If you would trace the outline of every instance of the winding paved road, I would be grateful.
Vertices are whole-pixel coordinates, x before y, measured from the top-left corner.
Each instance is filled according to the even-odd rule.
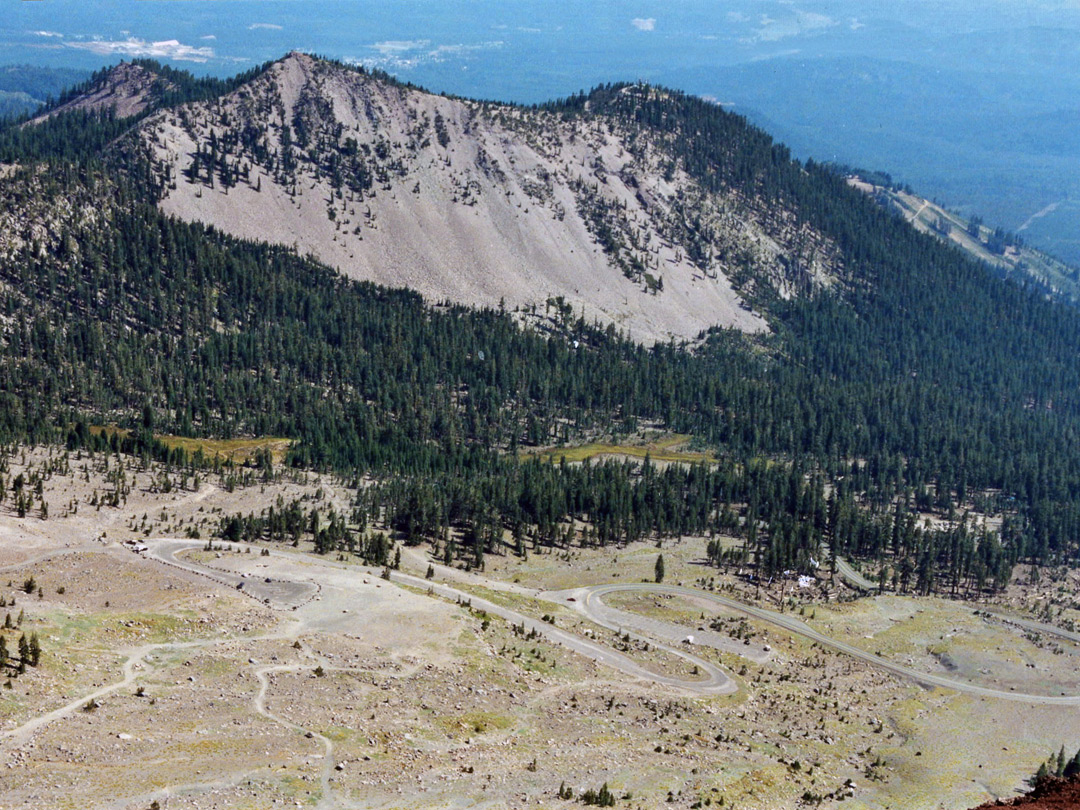
[[[874,591],[878,589],[878,585],[868,579],[859,573],[844,559],[836,557],[836,572],[843,579],[858,590],[869,591]]]
[[[514,624],[523,625],[527,631],[532,631],[572,651],[632,676],[702,695],[732,694],[737,690],[737,684],[719,667],[684,650],[649,639],[644,640],[696,666],[705,676],[700,679],[686,679],[663,675],[647,669],[629,657],[601,643],[562,629],[554,625],[541,621],[472,594],[410,575],[392,572],[391,581],[427,589],[434,594],[446,598],[468,602],[472,607],[500,617]],[[621,631],[624,627],[610,627]]]
[[[826,636],[794,616],[747,604],[723,596],[688,588],[658,584],[643,583],[599,585],[553,594],[557,598],[565,593],[576,600],[574,604],[583,614],[599,623],[610,621],[612,609],[603,604],[603,596],[618,592],[653,593],[667,593],[710,601],[720,606],[768,623],[870,664],[878,668],[927,686],[941,687],[977,696],[1044,705],[1080,706],[1080,696],[1060,695],[1038,695],[999,690],[920,671],[896,663],[855,646]],[[1056,634],[1067,638],[1071,635],[1046,625],[1040,625],[1044,633],[1054,629]],[[1034,624],[1019,620],[1018,625]],[[683,628],[684,637],[687,631]]]
[[[685,650],[646,639],[655,647],[659,647],[697,667],[702,677],[686,679],[656,673],[603,643],[573,633],[465,591],[415,576],[394,571],[390,575],[391,582],[421,589],[433,595],[463,603],[516,624],[572,651],[629,675],[700,695],[721,695],[737,692],[737,684],[723,669]],[[276,576],[270,584],[177,557],[178,553],[205,548],[201,542],[181,539],[148,540],[147,556],[160,562],[205,576],[220,583],[233,586],[241,582],[245,583],[245,592],[277,609],[291,608],[298,599],[311,598],[311,582],[294,582],[288,587],[289,581]],[[270,556],[303,564],[351,571],[360,575],[377,577],[379,573],[356,566],[304,554],[271,549]],[[501,583],[477,577],[475,582],[497,590]],[[511,592],[520,593],[522,589],[514,588]]]
[[[700,677],[691,679],[659,674],[597,640],[579,635],[464,590],[400,572],[390,572],[389,581],[462,603],[520,626],[570,650],[630,676],[693,695],[719,695],[735,693],[738,684],[720,667],[693,654],[694,647],[709,647],[743,656],[760,663],[769,659],[769,649],[740,643],[713,630],[697,630],[612,607],[603,598],[616,593],[681,596],[701,605],[709,603],[771,625],[925,686],[940,687],[979,697],[1042,705],[1080,706],[1080,696],[1024,694],[990,688],[912,669],[821,633],[798,618],[708,592],[678,586],[647,583],[605,584],[544,593],[435,565],[441,574],[456,581],[502,591],[509,596],[544,600],[571,607],[596,624],[622,634],[629,633],[697,667]],[[274,632],[244,640],[296,639],[305,628],[329,629],[327,615],[336,613],[337,601],[349,592],[353,577],[337,575],[338,585],[322,587],[318,569],[334,569],[356,575],[357,582],[378,575],[369,569],[290,551],[270,550],[269,555],[298,566],[295,570],[279,567],[275,576],[256,578],[177,557],[180,552],[204,548],[202,542],[161,538],[147,541],[146,556],[160,563],[180,568],[237,589],[279,611],[289,611],[296,619]],[[154,668],[147,661],[150,652],[173,649],[193,649],[238,641],[230,638],[151,644],[128,650],[120,681],[99,688],[0,735],[7,742],[23,742],[42,726],[79,710],[89,700],[100,698],[126,687]],[[318,808],[329,810],[338,806],[332,791],[331,776],[335,761],[333,741],[321,734],[304,728],[270,711],[266,703],[272,673],[305,671],[309,665],[256,666],[253,671],[260,685],[251,702],[255,712],[295,732],[303,733],[322,746]],[[1080,644],[1080,634],[1041,623],[990,612],[995,619]],[[861,587],[874,586],[838,559],[838,573]],[[166,787],[162,796],[178,790],[198,791],[222,786],[221,782]],[[349,667],[337,667],[306,650],[313,663],[326,669],[348,671]],[[314,613],[306,605],[325,598]],[[690,632],[694,635],[693,647],[683,643]]]
[[[1012,624],[1034,632],[1053,636],[1061,639],[1080,644],[1080,632],[1074,632],[1036,621],[1016,617],[990,610],[983,610],[982,612],[1004,622]],[[849,563],[838,557],[836,561],[837,574],[849,584],[859,590],[874,591],[878,590],[878,585],[867,579],[856,571]]]
[[[205,549],[204,543],[187,539],[162,539],[146,540],[147,549],[143,554],[147,557],[170,566],[201,575],[222,584],[230,586],[259,601],[280,609],[294,609],[312,599],[319,590],[318,584],[308,580],[289,580],[278,578],[264,578],[244,576],[228,570],[183,559],[176,557],[181,552]],[[227,546],[242,547],[238,544],[223,543]],[[280,551],[275,556],[285,556]]]
[[[457,588],[400,572],[391,572],[390,581],[419,588],[437,596],[462,602],[533,631],[579,654],[633,676],[700,695],[731,694],[738,686],[723,669],[690,653],[682,642],[691,631],[682,626],[622,611],[603,603],[604,595],[620,592],[678,595],[712,603],[793,633],[903,678],[930,687],[940,687],[980,697],[1043,705],[1080,706],[1080,695],[1042,695],[1000,690],[913,669],[823,634],[796,617],[715,594],[679,586],[645,583],[596,585],[571,590],[536,594],[540,598],[574,608],[598,625],[619,632],[629,632],[697,666],[704,675],[703,679],[686,679],[654,673],[628,657],[599,642],[568,631]],[[176,558],[178,551],[202,547],[199,543],[183,540],[163,540],[152,542],[149,556],[222,581],[223,572]],[[695,644],[739,654],[761,663],[765,651],[738,644],[722,634],[706,631],[694,631]],[[355,570],[357,567],[292,552],[272,550],[270,555],[312,565]],[[294,582],[291,589],[281,580],[276,580],[270,604],[283,597],[290,602],[313,587],[311,582]],[[1026,627],[1080,643],[1080,635],[1021,619],[997,617]],[[503,584],[472,574],[475,584],[497,589]],[[838,559],[838,572],[850,567]]]
[[[1034,632],[1049,635],[1065,640],[1080,644],[1080,633],[1070,631],[1040,622],[1014,617],[994,611],[984,610],[982,613],[990,615],[997,619],[1006,623],[1010,623]]]

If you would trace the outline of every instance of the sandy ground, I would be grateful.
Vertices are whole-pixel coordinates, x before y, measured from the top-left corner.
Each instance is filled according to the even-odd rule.
[[[149,491],[162,474],[131,459],[66,457],[60,450],[35,450],[13,460],[9,473],[54,468],[41,484],[49,519],[0,514],[1,596],[26,614],[20,631],[40,634],[43,662],[0,690],[0,807],[167,808],[364,807],[563,807],[555,795],[563,782],[577,794],[607,782],[623,807],[689,807],[699,801],[748,808],[795,807],[804,792],[847,807],[962,807],[1014,792],[1050,750],[1080,746],[1077,711],[1025,706],[920,687],[762,623],[723,612],[707,614],[702,600],[631,595],[610,598],[619,609],[689,627],[717,618],[723,636],[750,635],[749,649],[697,647],[694,654],[732,674],[739,690],[730,696],[692,697],[596,662],[544,637],[525,638],[506,621],[413,585],[399,587],[356,563],[227,549],[183,552],[179,557],[221,576],[318,582],[318,596],[300,604],[264,603],[233,586],[132,553],[117,542],[206,531],[225,513],[258,511],[280,494],[345,508],[349,492],[328,477],[259,484],[229,490],[213,476],[167,493]],[[946,656],[965,678],[1073,689],[1076,651],[1027,640],[1016,628],[970,615],[952,602],[887,598],[844,603],[808,602],[814,626],[917,666],[942,667]],[[523,616],[555,615],[556,627],[629,655],[653,671],[691,679],[688,665],[651,643],[624,639],[569,610],[536,599],[536,589],[648,579],[658,549],[642,546],[492,560],[482,577],[440,570],[434,581],[507,605]],[[736,583],[700,565],[703,537],[664,545],[669,581],[735,591]],[[114,485],[120,469],[132,488],[119,508],[88,505]],[[403,556],[403,567],[423,576],[427,564],[421,548]],[[31,595],[19,589],[29,575],[41,587]]]

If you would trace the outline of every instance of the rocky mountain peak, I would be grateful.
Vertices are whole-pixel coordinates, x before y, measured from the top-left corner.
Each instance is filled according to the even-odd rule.
[[[160,76],[140,65],[128,62],[122,62],[107,71],[83,91],[56,107],[33,119],[30,123],[37,123],[58,114],[79,110],[98,112],[110,110],[119,118],[132,117],[142,113],[170,89],[171,84]]]
[[[765,221],[740,195],[711,192],[681,168],[668,143],[646,127],[637,129],[611,116],[560,112],[447,98],[402,85],[383,77],[294,51],[225,97],[158,112],[141,125],[138,137],[162,178],[161,208],[183,219],[207,223],[238,236],[295,246],[354,278],[418,290],[430,301],[517,309],[525,319],[548,317],[552,309],[613,325],[646,342],[691,338],[716,324],[753,332],[767,328],[745,297],[765,281],[783,295],[795,294],[802,283],[826,283],[836,252],[816,235],[790,230],[779,215]]]

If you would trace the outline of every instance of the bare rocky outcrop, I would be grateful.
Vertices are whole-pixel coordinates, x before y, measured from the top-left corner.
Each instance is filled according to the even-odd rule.
[[[32,119],[29,124],[40,123],[58,114],[75,111],[103,112],[111,110],[118,119],[140,115],[171,86],[166,80],[142,66],[130,63],[121,63],[109,71],[97,82],[86,91],[75,96],[64,103]]]
[[[160,111],[139,125],[137,144],[161,173],[161,209],[188,221],[202,221],[237,236],[294,246],[356,279],[418,290],[428,301],[517,309],[525,319],[557,313],[612,325],[645,342],[691,338],[715,324],[752,332],[768,329],[763,317],[752,310],[744,295],[764,280],[782,295],[794,294],[801,284],[827,283],[836,252],[818,236],[785,225],[782,211],[766,226],[738,196],[706,192],[673,161],[661,141],[620,127],[616,120],[454,99],[423,92],[368,73],[293,53],[223,98]],[[740,286],[732,278],[752,266],[753,280]],[[624,92],[663,92],[633,85]]]

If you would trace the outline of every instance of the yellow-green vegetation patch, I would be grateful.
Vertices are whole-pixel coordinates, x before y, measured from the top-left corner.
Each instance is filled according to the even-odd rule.
[[[525,586],[548,590],[557,590],[606,583],[654,581],[656,559],[661,553],[664,557],[666,572],[665,583],[692,582],[703,575],[714,575],[717,571],[692,564],[705,556],[705,539],[698,537],[690,537],[674,542],[666,542],[663,548],[657,548],[655,544],[643,542],[630,545],[536,553],[530,553],[527,560],[491,561],[488,566],[487,576],[515,582]]]
[[[182,752],[193,757],[215,757],[227,751],[229,755],[235,759],[236,753],[235,748],[236,740],[228,737],[205,737],[200,739],[177,743],[174,747],[175,752]]]
[[[242,439],[200,439],[163,435],[155,437],[171,449],[181,448],[192,454],[201,451],[203,455],[209,458],[218,457],[236,463],[245,463],[251,461],[259,451],[269,451],[274,462],[281,464],[293,443],[292,439],[277,437],[262,437]]]
[[[34,618],[32,628],[42,638],[44,651],[70,650],[81,646],[106,644],[110,646],[158,643],[174,640],[179,636],[190,635],[198,626],[191,617],[167,613],[136,612],[126,613],[67,613],[60,611],[52,611]]]
[[[59,611],[52,611],[37,618],[42,624],[39,634],[46,632],[53,636],[55,641],[66,646],[75,643],[101,627],[105,621],[111,620],[111,616],[102,617],[96,614],[66,613]]]
[[[335,743],[344,743],[357,735],[355,730],[345,726],[332,726],[322,731],[323,735]]]
[[[610,606],[639,615],[671,622],[687,624],[710,621],[701,614],[709,615],[703,609],[689,604],[687,598],[671,595],[628,592],[616,592],[604,595],[604,602]]]
[[[924,599],[896,596],[880,596],[839,605],[816,605],[812,610],[816,614],[814,624],[836,638],[853,642],[861,642],[860,646],[872,648],[885,654],[922,652],[928,643],[957,628],[972,631],[983,626],[982,621],[973,615],[972,609],[958,604],[931,598]]]
[[[155,434],[154,438],[171,449],[180,448],[193,455],[199,452],[209,459],[218,458],[235,463],[246,463],[253,460],[259,451],[269,451],[274,463],[281,463],[295,440],[281,437],[264,437],[221,439],[191,438],[164,434]],[[94,435],[115,434],[122,439],[131,434],[129,430],[112,426],[91,426],[90,431]]]
[[[229,675],[236,672],[240,666],[236,658],[221,658],[200,659],[199,672],[202,677],[219,677]]]
[[[542,614],[561,610],[560,606],[555,606],[550,603],[541,601],[531,597],[516,593],[488,588],[471,582],[454,583],[455,590],[484,599],[494,604],[524,613],[536,613],[538,619]],[[473,611],[477,613],[484,609],[481,607],[472,607]]]
[[[282,790],[288,797],[296,800],[303,799],[309,804],[314,804],[318,801],[316,796],[306,795],[311,793],[313,786],[311,782],[307,781],[301,777],[288,774],[284,774],[279,777]]]
[[[162,643],[173,640],[191,629],[189,619],[172,614],[137,612],[111,616],[109,622],[121,638],[127,637],[127,640],[148,643]]]
[[[13,690],[0,688],[0,714],[12,718],[34,701],[24,701],[20,695],[27,690],[23,687],[32,685],[36,700],[47,694],[52,699],[67,699],[88,688],[91,683],[117,676],[125,658],[104,646],[100,624],[86,617],[78,617],[78,621],[69,621],[64,614],[57,612],[35,618],[12,630],[0,632],[5,639],[9,655],[15,656],[19,636],[37,633],[42,651],[39,665],[28,669],[23,675],[16,677],[11,669],[0,678],[0,684],[12,676]]]
[[[493,731],[501,731],[510,728],[513,724],[513,719],[508,716],[494,712],[476,710],[455,715],[449,715],[439,719],[438,722],[451,734],[467,737],[476,734],[482,734]]]
[[[160,647],[153,650],[144,657],[145,661],[154,667],[154,674],[178,667],[201,653],[188,648],[180,648]]]
[[[930,711],[927,706],[923,696],[908,699],[896,701],[890,708],[889,717],[891,724],[896,732],[904,738],[912,738],[920,731],[920,721],[924,719]]]
[[[944,672],[957,679],[1036,693],[1057,694],[1063,690],[1075,690],[1080,682],[1077,672],[1080,650],[1070,643],[1028,632],[998,620],[979,615],[970,606],[935,598],[912,598],[896,596],[880,596],[840,606],[815,606],[816,620],[811,624],[827,634],[921,671]]]
[[[0,718],[6,720],[20,717],[21,713],[27,710],[26,702],[26,698],[22,695],[14,691],[14,688],[10,690],[5,687],[0,687]],[[12,681],[14,687],[17,685],[17,681]]]
[[[520,456],[527,458],[533,457],[552,462],[561,462],[564,458],[567,463],[578,463],[601,456],[607,455],[628,457],[673,463],[713,463],[717,460],[711,452],[699,452],[680,449],[690,441],[690,436],[676,433],[649,443],[631,444],[596,442],[578,446],[550,448],[539,451],[523,451]]]

